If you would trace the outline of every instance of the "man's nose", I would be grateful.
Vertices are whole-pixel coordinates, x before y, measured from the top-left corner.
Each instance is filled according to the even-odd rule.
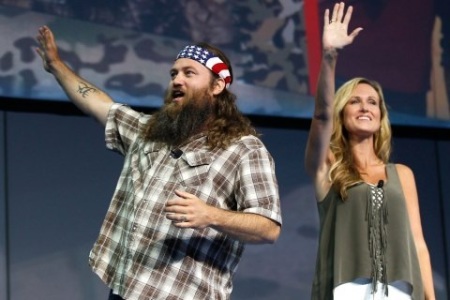
[[[178,74],[174,75],[173,74],[172,80],[172,84],[175,86],[180,86],[182,83],[182,75]]]

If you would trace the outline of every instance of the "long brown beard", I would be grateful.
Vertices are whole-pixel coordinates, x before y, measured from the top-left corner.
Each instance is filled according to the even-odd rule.
[[[208,121],[213,114],[214,108],[214,102],[207,89],[203,90],[198,90],[187,96],[183,103],[180,104],[172,102],[170,93],[166,93],[164,105],[161,109],[152,115],[147,127],[145,137],[148,141],[161,142],[171,147],[175,147],[180,145],[187,141],[190,137],[200,132],[206,128]]]

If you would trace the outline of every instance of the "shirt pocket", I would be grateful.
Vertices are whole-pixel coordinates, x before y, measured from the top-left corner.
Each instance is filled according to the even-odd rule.
[[[180,184],[185,187],[190,187],[199,186],[203,184],[208,177],[212,160],[212,156],[207,153],[199,152],[189,152],[183,154],[180,158],[176,168],[175,173]]]

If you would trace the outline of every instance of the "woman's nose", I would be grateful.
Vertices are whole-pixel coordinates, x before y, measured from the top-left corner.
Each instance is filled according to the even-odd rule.
[[[368,111],[367,107],[365,103],[361,102],[360,106],[360,110],[364,112]]]

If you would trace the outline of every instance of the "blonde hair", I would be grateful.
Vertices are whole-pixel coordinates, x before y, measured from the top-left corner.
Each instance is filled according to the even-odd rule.
[[[333,109],[333,129],[330,141],[330,150],[334,157],[334,160],[330,162],[329,178],[340,194],[343,201],[347,198],[347,189],[353,185],[363,181],[354,163],[354,159],[348,141],[348,133],[344,127],[343,116],[343,112],[346,105],[349,100],[352,93],[359,84],[367,84],[375,89],[379,97],[379,105],[381,113],[380,127],[379,131],[374,134],[374,148],[376,156],[384,163],[388,162],[391,151],[391,138],[392,134],[386,105],[381,86],[378,82],[361,77],[357,77],[345,83],[336,91]]]

